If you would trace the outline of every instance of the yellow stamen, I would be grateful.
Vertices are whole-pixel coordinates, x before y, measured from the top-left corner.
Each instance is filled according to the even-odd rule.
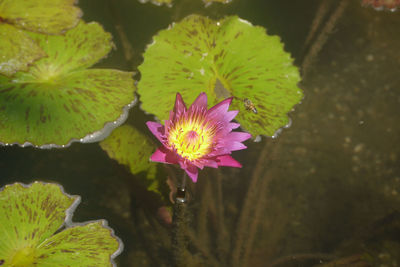
[[[214,134],[213,127],[210,127],[207,122],[205,123],[201,116],[197,116],[191,119],[182,119],[176,123],[174,127],[169,131],[168,142],[171,147],[175,149],[178,154],[182,157],[187,159],[191,161],[198,159],[209,153],[211,149],[212,145],[212,141]]]

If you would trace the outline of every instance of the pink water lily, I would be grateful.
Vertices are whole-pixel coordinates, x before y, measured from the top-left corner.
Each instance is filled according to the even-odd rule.
[[[205,93],[201,93],[189,108],[187,109],[181,95],[177,93],[174,107],[170,114],[169,120],[165,120],[165,126],[159,123],[150,121],[146,123],[149,129],[162,144],[151,157],[152,161],[179,165],[195,183],[198,176],[198,168],[202,169],[206,166],[216,168],[220,166],[241,167],[241,164],[230,156],[231,152],[237,150],[245,149],[247,147],[241,143],[251,137],[250,133],[240,132],[232,132],[232,130],[237,128],[241,125],[230,121],[238,114],[238,111],[227,111],[233,99],[229,98],[207,110],[207,97]]]

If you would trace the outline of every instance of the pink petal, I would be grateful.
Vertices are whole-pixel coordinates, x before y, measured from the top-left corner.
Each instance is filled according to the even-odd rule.
[[[164,126],[165,132],[165,136],[168,136],[169,130],[172,125],[172,124],[171,120],[166,120],[164,121],[165,127]]]
[[[205,167],[219,168],[218,167],[218,165],[214,158],[210,159],[203,158],[192,162],[192,164],[201,169],[201,170]]]
[[[178,160],[179,166],[180,164],[181,169],[186,169],[187,167],[187,162],[185,160],[181,159],[182,160]]]
[[[205,166],[201,161],[197,160],[195,161],[193,161],[192,164],[196,166],[198,168],[202,170],[204,167]]]
[[[192,180],[195,184],[197,182],[198,174],[198,168],[196,166],[192,165],[188,165],[186,169],[185,170],[188,175]]]
[[[158,149],[151,155],[150,160],[153,161],[158,162],[167,163],[166,158],[166,152],[159,149]]]
[[[247,148],[248,147],[243,144],[239,142],[234,142],[229,145],[228,146],[229,150],[232,151],[242,150]]]
[[[179,162],[178,158],[175,153],[174,153],[163,146],[161,146],[154,152],[150,158],[151,161],[159,162],[164,163],[171,164],[175,164]]]
[[[223,156],[218,156],[216,159],[219,166],[240,167],[239,168],[243,166],[237,161],[230,156],[228,155],[221,155]]]
[[[199,108],[207,109],[207,95],[203,92],[199,94],[199,95],[196,99],[192,104],[189,109],[196,109],[196,107]]]
[[[181,95],[178,93],[177,92],[176,97],[174,108],[173,110],[175,118],[177,118],[181,116],[187,109],[186,110],[186,106],[183,100]],[[172,114],[171,112],[170,117]],[[170,119],[172,119],[171,116]]]
[[[228,126],[230,129],[235,129],[241,126],[240,125],[239,123],[229,123]]]
[[[166,129],[170,128],[169,127],[169,124],[168,126],[167,121],[173,121],[175,114],[173,110],[170,111],[169,120],[166,120],[164,121]]]
[[[241,150],[247,148],[244,144],[240,143],[250,138],[252,136],[248,133],[242,132],[231,132],[229,133],[221,136],[217,145],[214,146],[214,150],[209,154],[215,156],[225,154],[230,154],[231,151]]]
[[[226,114],[232,101],[232,97],[227,99],[226,99],[214,106],[208,110],[207,115],[215,119],[217,118],[217,119],[222,117],[223,118]]]
[[[218,168],[218,165],[216,161],[214,160],[216,159],[202,159],[201,161],[203,165],[203,166],[215,168]]]
[[[227,139],[233,141],[242,142],[248,140],[250,137],[251,139],[251,134],[244,132],[230,132],[226,138]]]
[[[164,142],[163,138],[165,133],[165,129],[163,125],[159,123],[150,121],[149,120],[146,124],[148,128],[158,140],[162,143]]]
[[[233,111],[228,111],[225,115],[224,120],[228,122],[230,122],[234,117],[235,119],[236,115],[240,112],[237,110],[231,110]]]

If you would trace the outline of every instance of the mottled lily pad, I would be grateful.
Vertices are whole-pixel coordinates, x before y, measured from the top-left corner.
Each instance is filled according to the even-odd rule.
[[[0,74],[10,76],[19,70],[27,70],[29,64],[38,59],[46,55],[42,49],[22,30],[16,28],[10,25],[4,23],[0,23]]]
[[[102,134],[120,125],[126,117],[128,109],[134,101],[134,82],[132,78],[132,73],[109,69],[86,69],[107,54],[112,47],[111,35],[107,33],[96,23],[80,23],[78,26],[67,32],[65,36],[52,36],[37,34],[31,34],[32,38],[39,43],[48,56],[37,61],[29,68],[28,72],[18,72],[11,79],[0,75],[0,138],[0,142],[4,144],[31,144],[41,147],[63,146],[77,140],[84,142],[97,141],[103,138]]]
[[[149,191],[153,191],[161,195],[159,182],[156,178],[156,165],[150,162],[150,157],[156,147],[148,138],[148,137],[133,127],[128,125],[123,125],[116,129],[104,140],[100,142],[101,148],[106,151],[109,157],[116,160],[120,164],[128,166],[132,174],[138,174],[142,172],[146,172],[146,179],[145,183]]]
[[[28,36],[24,30],[50,34],[60,34],[69,29],[77,25],[82,14],[81,10],[74,5],[75,0],[32,0],[28,1],[16,0],[2,0],[0,3],[0,75],[10,76],[19,71],[26,71],[28,64],[46,55],[42,49]]]
[[[254,136],[261,135],[273,136],[278,129],[288,124],[290,119],[286,115],[302,98],[302,92],[297,85],[300,80],[299,71],[292,63],[290,55],[285,52],[278,36],[267,36],[264,28],[253,25],[235,16],[228,17],[220,21],[215,21],[208,18],[196,15],[192,15],[175,24],[167,30],[160,31],[154,38],[154,42],[148,47],[144,55],[144,62],[139,68],[142,76],[138,86],[138,90],[141,97],[142,107],[145,111],[156,115],[160,120],[167,119],[173,106],[176,92],[180,92],[187,103],[191,103],[196,98],[200,92],[206,92],[209,98],[209,106],[213,106],[223,99],[229,97],[233,97],[232,109],[241,110],[235,119],[248,131]]]
[[[0,191],[0,261],[5,266],[16,266],[20,267],[39,266],[65,267],[70,266],[113,266],[113,259],[120,251],[122,246],[114,235],[112,230],[106,226],[106,222],[101,220],[80,224],[73,224],[71,220],[72,214],[79,201],[79,196],[71,196],[64,193],[61,187],[55,184],[36,182],[28,186],[18,183],[6,186]]]
[[[68,29],[72,28],[77,25],[82,14],[81,10],[78,7],[74,6],[76,0],[30,0],[28,1],[24,0],[2,0],[0,3],[0,17],[8,23],[27,30],[37,32],[49,34],[59,34]]]

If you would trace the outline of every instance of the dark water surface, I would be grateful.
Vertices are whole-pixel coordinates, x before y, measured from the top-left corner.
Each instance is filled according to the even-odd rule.
[[[235,157],[244,164],[242,169],[213,169],[200,172],[198,184],[190,184],[191,200],[188,208],[189,232],[189,250],[186,257],[189,266],[400,266],[400,12],[379,12],[362,6],[358,0],[332,1],[295,0],[287,1],[253,0],[235,0],[229,5],[215,5],[205,8],[200,0],[180,0],[172,9],[148,4],[141,4],[136,0],[81,0],[79,5],[84,11],[85,21],[98,21],[113,35],[117,48],[98,66],[130,70],[138,68],[145,47],[156,32],[191,13],[204,14],[216,18],[229,14],[236,14],[252,23],[267,28],[268,34],[279,35],[303,73],[303,80],[301,84],[305,97],[290,115],[293,124],[275,139],[265,138],[259,143],[247,142],[249,149],[236,152]],[[67,193],[82,195],[82,202],[75,213],[74,220],[81,221],[104,218],[124,242],[125,250],[117,260],[119,266],[171,266],[171,229],[156,213],[164,204],[158,200],[141,185],[139,177],[135,177],[123,166],[110,159],[98,144],[75,144],[66,149],[42,150],[32,148],[0,147],[0,186],[17,181],[27,183],[37,180],[57,182],[63,185]],[[137,126],[147,134],[144,124],[149,118],[136,106],[131,111],[127,123]],[[123,28],[133,52],[131,57],[124,52],[121,32],[116,31],[116,25]]]

